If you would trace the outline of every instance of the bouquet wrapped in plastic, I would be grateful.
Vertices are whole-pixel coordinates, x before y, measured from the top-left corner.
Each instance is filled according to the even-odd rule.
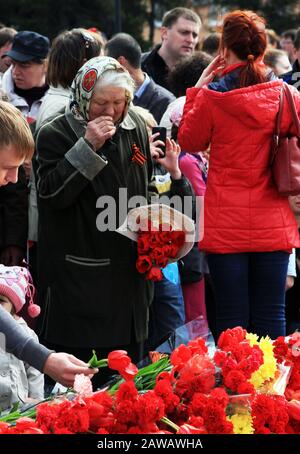
[[[160,204],[154,204],[136,208],[130,211],[123,225],[119,227],[118,232],[137,242],[138,258],[136,264],[137,271],[145,275],[147,279],[155,281],[162,280],[162,274],[161,269],[167,266],[167,264],[176,261],[184,256],[190,251],[193,246],[195,238],[195,226],[193,220],[176,210],[166,205]]]

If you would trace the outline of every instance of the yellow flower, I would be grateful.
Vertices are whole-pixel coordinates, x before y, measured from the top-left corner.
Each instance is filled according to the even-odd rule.
[[[273,353],[273,347],[271,339],[267,336],[262,338],[258,342],[258,337],[254,334],[249,333],[246,336],[252,346],[257,344],[263,352],[263,359],[264,361],[260,368],[251,375],[250,383],[257,389],[261,387],[266,381],[269,381],[275,378],[277,368],[276,359]]]
[[[251,333],[247,333],[246,335],[246,339],[249,340],[251,348],[252,347],[255,345],[258,345],[259,344],[258,339],[259,339],[258,335]]]
[[[252,426],[252,418],[250,414],[246,414],[235,414],[231,416],[230,415],[227,419],[232,422],[233,426],[233,430],[234,434],[253,434],[254,430]]]

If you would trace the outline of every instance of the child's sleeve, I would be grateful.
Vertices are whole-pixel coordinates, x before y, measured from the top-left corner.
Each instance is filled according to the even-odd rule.
[[[25,362],[25,367],[28,383],[28,397],[33,399],[37,399],[41,400],[44,399],[44,374],[42,373],[38,370],[26,363]],[[30,334],[32,338],[38,342],[39,342],[37,335],[31,330],[30,329],[31,333]]]

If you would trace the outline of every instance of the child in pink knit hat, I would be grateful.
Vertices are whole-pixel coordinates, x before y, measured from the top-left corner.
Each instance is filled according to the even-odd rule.
[[[28,315],[33,318],[38,316],[40,313],[40,307],[33,302],[34,292],[35,292],[30,273],[26,268],[17,266],[8,267],[0,264],[0,295],[1,295],[9,299],[13,307],[15,314],[18,314],[26,303],[26,296],[29,298]]]
[[[44,399],[44,378],[43,374],[34,368],[16,358],[15,356],[5,351],[0,348],[0,411],[7,409],[17,402],[23,403],[38,399],[39,400]],[[24,319],[17,315],[26,303],[26,297],[28,297],[28,312],[29,316],[34,317],[38,316],[41,308],[33,303],[34,289],[29,271],[25,268],[16,266],[8,267],[0,264],[0,303],[7,312],[9,312],[29,335],[38,341],[36,334],[29,328]]]

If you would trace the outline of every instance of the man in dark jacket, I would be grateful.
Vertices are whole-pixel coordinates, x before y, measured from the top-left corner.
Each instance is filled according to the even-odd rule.
[[[17,181],[9,179],[9,185],[2,185],[0,180],[0,263],[7,266],[22,265],[22,261],[26,256],[28,225],[28,192],[25,172],[22,166],[17,169]],[[6,97],[0,95],[3,99],[3,101],[7,101]],[[2,127],[5,128],[5,118],[3,118],[4,124]],[[3,132],[0,135],[1,137]]]
[[[292,70],[282,75],[281,78],[287,83],[294,86],[300,91],[300,27],[297,31],[294,43],[296,59],[293,64],[292,69]]]
[[[0,101],[0,263],[7,266],[22,265],[22,262],[26,255],[27,234],[28,226],[27,218],[28,196],[26,181],[25,172],[22,166],[25,160],[31,161],[34,145],[33,138],[28,124],[19,111],[7,102]]]
[[[123,33],[119,33],[106,43],[106,54],[118,60],[128,71],[135,82],[136,88],[133,101],[134,105],[142,107],[150,111],[154,117],[158,124],[168,106],[175,98],[173,94],[166,89],[156,83],[145,73],[141,70],[141,58],[142,54],[141,49],[138,43],[131,35]]]
[[[193,53],[198,42],[201,23],[200,17],[192,10],[185,8],[177,7],[166,13],[162,22],[161,33],[162,43],[150,52],[144,54],[142,58],[142,68],[155,82],[169,90],[168,77],[169,71],[184,57],[189,56]]]
[[[26,182],[26,177],[24,169],[20,166],[18,173],[18,182],[9,184],[0,188],[0,263],[1,263],[7,266],[22,265],[22,261],[26,256],[26,251],[28,227],[28,192]]]

